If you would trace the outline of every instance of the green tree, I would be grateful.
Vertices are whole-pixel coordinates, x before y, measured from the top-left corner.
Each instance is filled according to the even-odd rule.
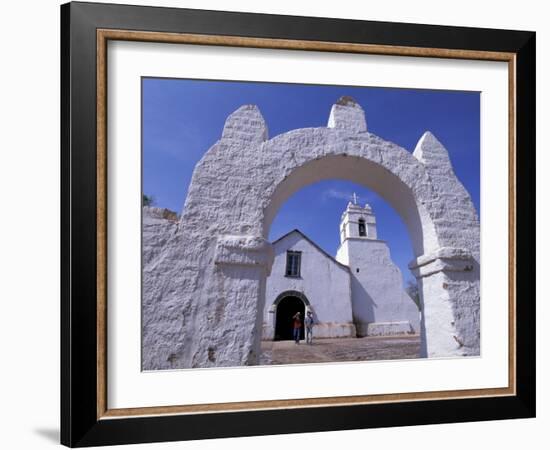
[[[152,206],[155,204],[155,200],[154,197],[149,195],[143,194],[142,201],[142,205],[145,206]]]

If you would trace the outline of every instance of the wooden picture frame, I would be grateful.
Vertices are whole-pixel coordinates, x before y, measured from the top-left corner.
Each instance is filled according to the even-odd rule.
[[[75,2],[61,6],[61,206],[61,443],[70,447],[244,436],[533,417],[535,413],[535,93],[535,33],[531,32],[378,22],[85,3]],[[108,165],[106,153],[107,137],[106,99],[107,44],[110,40],[197,44],[204,45],[316,51],[499,61],[507,61],[509,73],[509,277],[509,386],[504,388],[380,395],[211,404],[198,406],[180,405],[119,410],[109,408],[107,401],[107,328],[106,287],[107,259],[106,184]]]

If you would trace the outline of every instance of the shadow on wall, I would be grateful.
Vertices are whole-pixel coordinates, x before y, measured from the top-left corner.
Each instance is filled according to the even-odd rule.
[[[46,440],[56,444],[59,444],[60,438],[60,433],[59,429],[55,428],[40,428],[34,430],[35,434],[36,434],[42,437]]]
[[[366,323],[370,323],[375,322],[374,313],[374,309],[377,305],[364,287],[353,274],[351,274],[352,292],[357,293],[357,294],[360,301],[354,303],[353,308],[353,319],[356,326],[357,336],[362,337],[366,335]],[[361,323],[365,324],[364,331],[361,326]]]

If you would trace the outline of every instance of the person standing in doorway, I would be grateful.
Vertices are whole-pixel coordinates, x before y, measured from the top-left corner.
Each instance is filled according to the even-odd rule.
[[[312,344],[312,334],[314,321],[313,319],[312,312],[308,310],[304,323],[305,321],[306,342],[308,344]]]
[[[300,338],[300,334],[302,325],[301,318],[301,314],[302,313],[298,312],[293,316],[293,336],[296,344],[299,344]]]

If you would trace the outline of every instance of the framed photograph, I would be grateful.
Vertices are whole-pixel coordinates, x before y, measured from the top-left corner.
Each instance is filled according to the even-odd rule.
[[[534,417],[535,413],[535,185],[535,36],[533,32],[100,4],[76,2],[61,6],[61,171],[62,175],[61,442],[72,447]]]

